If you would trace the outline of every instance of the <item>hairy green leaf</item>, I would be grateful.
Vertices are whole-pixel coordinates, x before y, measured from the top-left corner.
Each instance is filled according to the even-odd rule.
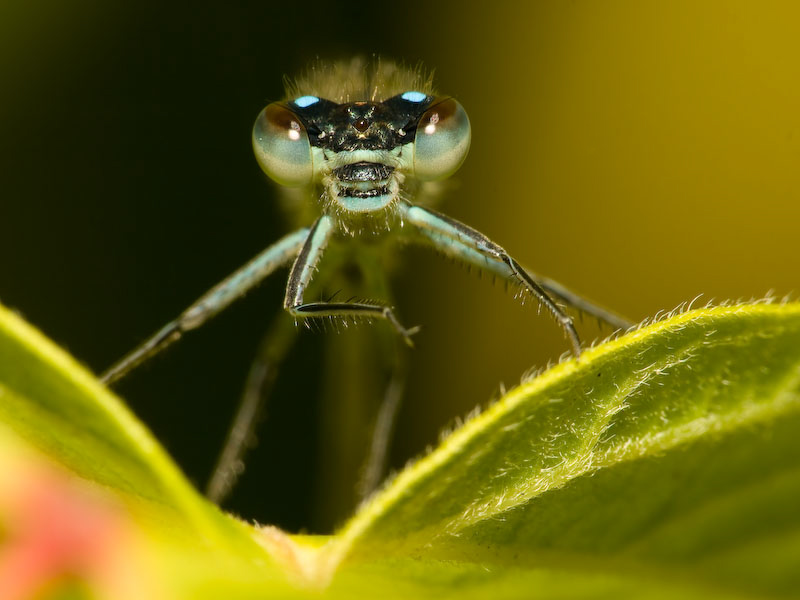
[[[676,316],[585,352],[578,361],[570,360],[519,387],[449,437],[437,450],[405,471],[343,529],[337,551],[351,563],[372,560],[376,554],[475,563],[492,570],[524,569],[524,579],[560,573],[568,588],[579,588],[586,577],[650,583],[637,593],[656,595],[663,586],[697,586],[701,597],[711,588],[729,593],[778,594],[800,590],[800,309],[797,305],[746,305],[698,310]],[[547,585],[536,593],[548,598],[561,593]]]
[[[672,317],[586,351],[578,360],[568,360],[518,387],[447,437],[441,446],[400,473],[332,538],[288,537],[276,530],[251,528],[220,513],[197,494],[146,431],[110,393],[68,357],[12,314],[0,310],[0,420],[42,453],[83,478],[98,483],[133,509],[135,523],[144,530],[173,597],[460,598],[749,598],[798,596],[800,577],[800,305],[750,304],[697,310]]]

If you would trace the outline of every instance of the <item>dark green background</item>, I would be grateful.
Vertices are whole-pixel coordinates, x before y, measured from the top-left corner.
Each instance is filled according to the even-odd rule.
[[[487,233],[529,266],[637,320],[703,294],[703,300],[760,297],[773,288],[780,296],[797,288],[800,199],[800,12],[792,2],[629,2],[611,2],[198,3],[5,3],[0,10],[0,155],[3,190],[0,217],[0,297],[93,369],[100,371],[285,230],[273,194],[250,154],[249,131],[260,108],[282,95],[282,76],[299,71],[312,59],[375,53],[436,69],[439,90],[459,98],[473,121],[473,148],[443,209]],[[495,394],[501,381],[513,386],[524,371],[556,359],[568,346],[555,325],[486,282],[426,253],[409,252],[396,282],[400,311],[408,324],[422,324],[392,460],[397,467],[435,441],[439,428]],[[259,339],[279,307],[285,275],[281,275],[118,388],[194,481],[205,481]],[[318,510],[316,425],[322,334],[304,334],[283,375],[247,473],[229,507],[246,516],[292,529],[328,530],[332,522]],[[591,340],[599,331],[587,325],[582,332]]]

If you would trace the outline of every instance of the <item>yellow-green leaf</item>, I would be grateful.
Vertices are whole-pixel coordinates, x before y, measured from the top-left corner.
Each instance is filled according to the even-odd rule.
[[[57,348],[12,314],[0,309],[0,420],[44,456],[102,489],[128,509],[156,566],[152,573],[172,597],[195,598],[495,598],[751,598],[799,596],[800,579],[800,305],[748,304],[697,310],[672,317],[586,351],[578,360],[569,360],[518,387],[449,436],[441,446],[400,473],[332,538],[288,537],[273,529],[256,529],[224,515],[197,494],[150,435],[107,390]],[[0,486],[0,524],[4,516],[3,494],[14,494]]]

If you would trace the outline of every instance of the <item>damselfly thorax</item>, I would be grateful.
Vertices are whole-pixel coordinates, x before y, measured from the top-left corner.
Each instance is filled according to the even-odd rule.
[[[463,163],[470,145],[470,122],[464,109],[455,98],[434,92],[431,78],[419,69],[407,69],[389,61],[354,61],[314,66],[305,76],[288,85],[286,100],[271,103],[258,114],[251,139],[258,165],[273,180],[288,190],[299,228],[284,236],[211,290],[104,374],[104,381],[112,383],[189,330],[197,328],[282,265],[291,265],[282,308],[299,323],[319,319],[384,321],[409,346],[417,328],[404,326],[386,295],[380,264],[367,256],[372,246],[385,247],[395,243],[418,243],[489,272],[519,288],[523,295],[532,296],[552,315],[568,337],[576,358],[582,349],[572,318],[566,314],[557,300],[621,329],[629,322],[581,298],[554,281],[528,272],[502,247],[474,229],[431,209],[429,202],[440,182],[453,174]],[[219,501],[232,485],[257,404],[263,396],[263,371],[273,373],[282,355],[278,351],[267,353],[267,371],[255,369],[227,443],[209,487],[209,496]],[[331,276],[325,269],[345,269],[343,262],[355,262],[365,274],[366,288],[380,297],[348,297],[347,290],[333,298],[309,301],[307,291],[312,279]],[[376,422],[364,490],[369,490],[380,481],[391,425],[397,406],[398,386],[391,384]],[[277,327],[273,346],[283,349],[292,333]],[[342,260],[321,262],[327,250]]]

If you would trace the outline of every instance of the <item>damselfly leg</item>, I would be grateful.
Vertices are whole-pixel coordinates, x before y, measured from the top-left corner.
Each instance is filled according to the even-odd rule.
[[[100,379],[107,384],[113,383],[127,374],[143,362],[155,355],[177,340],[186,332],[199,327],[255,286],[278,268],[294,259],[308,236],[309,228],[302,228],[282,238],[263,251],[231,275],[212,288],[189,307],[176,319],[169,323],[100,375]]]
[[[408,345],[412,346],[411,336],[418,331],[418,327],[407,329],[401,325],[392,308],[371,302],[318,302],[308,303],[304,302],[304,294],[324,250],[334,232],[333,217],[323,214],[314,224],[290,272],[284,303],[284,308],[296,317],[328,317],[362,319],[385,319],[405,341]]]
[[[245,452],[255,443],[255,428],[263,416],[266,403],[270,395],[282,363],[297,338],[297,329],[290,315],[281,311],[274,320],[271,327],[262,340],[257,355],[250,368],[242,395],[224,444],[206,487],[205,492],[207,498],[220,505],[230,493],[244,469]]]
[[[257,117],[252,136],[253,151],[262,170],[284,188],[294,188],[293,216],[299,229],[279,240],[218,285],[102,375],[104,382],[112,383],[192,329],[197,328],[281,266],[291,264],[283,305],[287,317],[276,322],[252,369],[226,445],[208,487],[208,495],[218,502],[227,495],[236,478],[259,408],[294,337],[293,321],[311,322],[329,318],[345,325],[357,320],[385,321],[395,333],[388,360],[393,365],[381,406],[376,410],[368,457],[359,488],[364,495],[376,487],[383,476],[389,440],[403,388],[405,357],[395,346],[398,339],[409,345],[418,328],[402,326],[394,308],[386,302],[389,296],[383,277],[397,246],[408,242],[429,245],[442,253],[492,273],[517,286],[543,306],[563,330],[576,357],[581,354],[581,343],[572,318],[557,301],[619,329],[629,328],[630,322],[588,301],[554,281],[528,272],[505,249],[474,229],[429,208],[438,192],[436,182],[452,175],[466,158],[471,138],[470,122],[462,106],[454,98],[435,94],[430,77],[418,69],[405,69],[391,62],[356,60],[317,67],[289,87],[286,100],[269,104]],[[337,281],[332,274],[358,264],[368,299],[308,301],[309,286]]]

